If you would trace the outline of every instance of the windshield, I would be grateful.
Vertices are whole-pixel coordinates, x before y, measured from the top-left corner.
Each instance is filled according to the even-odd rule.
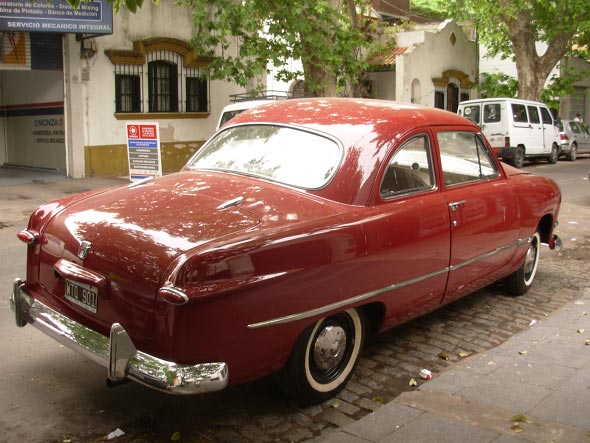
[[[229,171],[258,176],[305,189],[317,189],[326,185],[334,174],[341,160],[341,149],[335,141],[318,134],[297,129],[273,125],[245,125],[229,128],[219,133],[205,146],[197,154],[187,165],[189,169],[208,169]]]

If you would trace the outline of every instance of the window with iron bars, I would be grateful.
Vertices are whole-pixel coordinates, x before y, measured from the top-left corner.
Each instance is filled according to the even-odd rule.
[[[143,112],[142,105],[141,79],[143,75],[143,65],[137,65],[119,64],[121,65],[115,65],[115,104],[117,113],[132,113]]]
[[[148,53],[146,65],[135,65],[115,64],[115,73],[116,113],[136,113],[140,112],[159,113],[209,112],[209,83],[199,68],[183,66],[183,56],[173,51],[167,50],[159,50]],[[145,73],[145,66],[147,65],[147,77]]]

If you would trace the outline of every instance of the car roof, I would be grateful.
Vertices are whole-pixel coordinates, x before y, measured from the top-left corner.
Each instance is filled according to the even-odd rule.
[[[251,109],[233,118],[222,130],[227,130],[236,126],[255,124],[272,124],[294,126],[321,133],[339,140],[344,150],[342,163],[331,183],[324,189],[315,193],[331,200],[351,204],[366,204],[372,186],[384,159],[409,133],[427,129],[436,126],[462,127],[475,132],[480,132],[479,128],[470,120],[451,112],[423,106],[381,100],[342,98],[306,98],[286,100]]]
[[[408,130],[421,126],[454,125],[466,125],[475,126],[474,123],[454,113],[434,108],[418,105],[383,100],[344,98],[304,98],[279,101],[254,110],[246,111],[232,119],[232,124],[249,123],[274,123],[291,124],[324,131],[341,139],[346,140],[345,135],[356,132],[365,133],[372,131],[378,132],[382,131],[404,133]]]

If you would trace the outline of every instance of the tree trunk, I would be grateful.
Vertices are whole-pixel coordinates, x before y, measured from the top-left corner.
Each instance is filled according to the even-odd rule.
[[[537,54],[535,34],[532,24],[531,12],[527,10],[510,17],[503,17],[508,29],[508,35],[513,47],[518,79],[518,98],[539,101],[547,79],[552,70],[565,54],[573,34],[560,33],[548,43],[547,50],[541,57]]]

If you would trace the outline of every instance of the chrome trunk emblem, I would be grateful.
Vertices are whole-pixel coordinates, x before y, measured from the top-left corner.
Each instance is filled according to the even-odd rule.
[[[80,245],[79,250],[77,255],[80,259],[84,260],[92,246],[90,242],[85,240],[80,243]]]

